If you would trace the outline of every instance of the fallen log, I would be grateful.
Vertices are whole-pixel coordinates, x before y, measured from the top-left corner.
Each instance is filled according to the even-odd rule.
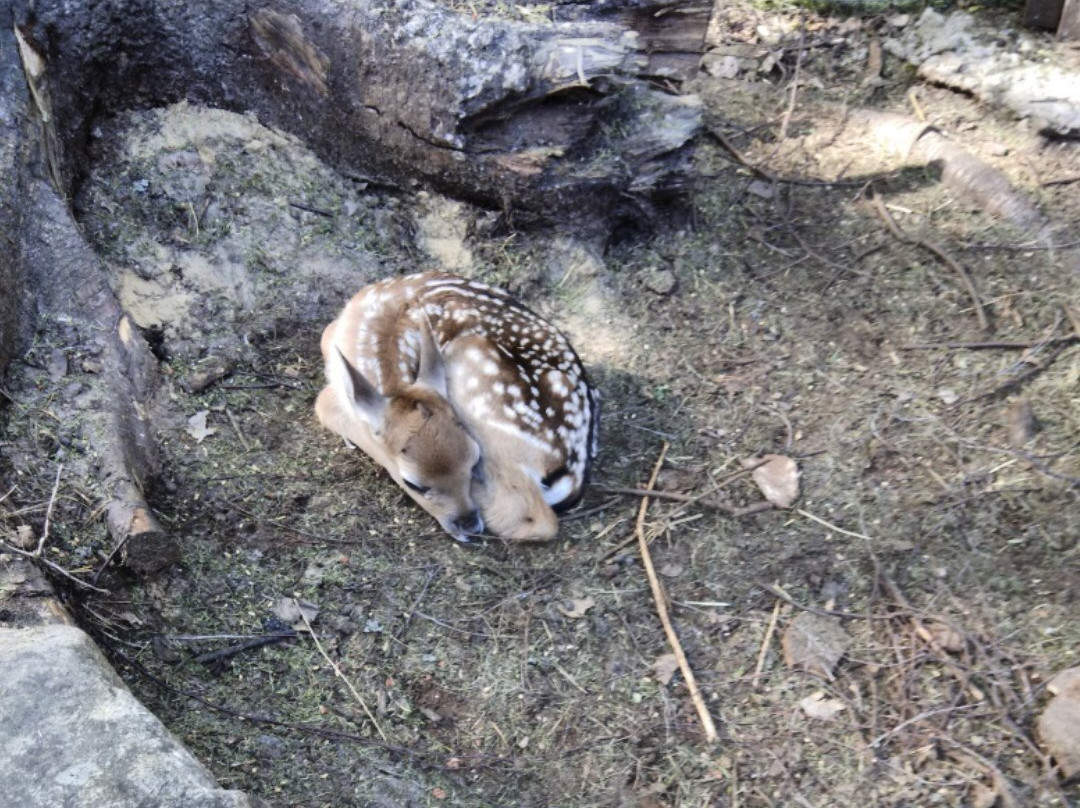
[[[426,0],[360,1],[343,8],[326,0],[287,0],[257,4],[215,0],[179,4],[161,0],[115,0],[106,12],[96,3],[26,2],[14,2],[14,26],[42,62],[60,159],[57,174],[65,193],[76,184],[94,118],[134,106],[160,105],[180,100],[256,114],[262,122],[299,136],[331,165],[401,187],[428,182],[445,193],[511,213],[520,222],[551,221],[574,215],[638,215],[652,196],[681,186],[684,148],[699,126],[700,112],[696,102],[654,89],[642,77],[649,69],[637,33],[622,23],[586,21],[541,24],[463,15]]]

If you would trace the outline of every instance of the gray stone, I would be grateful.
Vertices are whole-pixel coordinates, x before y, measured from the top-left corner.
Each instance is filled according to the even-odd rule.
[[[22,808],[123,808],[152,805],[156,808],[256,808],[265,804],[240,792],[220,789],[204,766],[130,693],[86,633],[68,625],[49,625],[23,629],[0,629],[0,659],[3,665],[0,691],[0,802]]]

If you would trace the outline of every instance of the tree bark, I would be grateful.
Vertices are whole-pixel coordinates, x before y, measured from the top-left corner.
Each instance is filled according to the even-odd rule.
[[[77,182],[93,118],[133,105],[159,105],[185,98],[196,103],[257,114],[261,121],[299,136],[334,167],[405,187],[420,180],[452,195],[511,212],[523,223],[558,220],[602,210],[619,215],[637,216],[653,195],[677,189],[681,181],[683,147],[697,129],[700,116],[696,102],[653,89],[640,77],[650,69],[638,34],[624,23],[579,21],[541,25],[460,15],[427,0],[268,0],[259,4],[231,0],[114,0],[105,3],[14,0],[14,24],[45,63],[60,155],[59,174],[65,192]]]

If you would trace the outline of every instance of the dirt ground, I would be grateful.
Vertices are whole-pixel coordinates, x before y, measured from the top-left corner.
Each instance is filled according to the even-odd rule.
[[[750,163],[799,182],[768,182],[738,163],[715,137],[702,136],[696,186],[648,227],[619,230],[607,243],[509,229],[498,213],[335,175],[295,140],[239,116],[181,105],[104,123],[77,208],[124,304],[154,344],[165,391],[154,407],[163,471],[147,492],[161,524],[182,543],[183,563],[158,577],[139,579],[113,564],[93,474],[94,452],[70,412],[95,364],[63,322],[50,321],[5,382],[0,441],[0,538],[42,524],[61,463],[50,533],[50,559],[109,593],[68,592],[72,606],[134,690],[228,786],[247,790],[278,806],[753,806],[1064,805],[1080,803],[1079,786],[1060,786],[1033,728],[1053,673],[1080,664],[1080,347],[1063,340],[1080,305],[1075,250],[1046,251],[944,187],[933,168],[904,168],[863,140],[820,139],[839,104],[910,112],[907,71],[887,61],[881,84],[860,85],[871,22],[814,18],[816,37],[793,85],[794,47],[753,82],[700,81],[710,124]],[[317,425],[311,406],[322,383],[319,333],[355,289],[386,274],[444,267],[508,287],[567,331],[603,395],[602,448],[586,498],[547,547],[454,543],[374,465]],[[943,89],[920,87],[920,106],[947,135],[998,168],[1062,225],[1080,225],[1077,184],[1044,184],[1080,173],[1077,145],[1043,140],[1031,127]],[[681,675],[663,671],[669,649],[632,536],[640,498],[616,490],[642,486],[665,444],[671,445],[658,487],[676,497],[650,504],[645,527],[681,640],[721,737],[707,745]],[[740,462],[763,452],[792,456],[801,470],[801,497],[791,510],[730,514],[762,499]],[[971,272],[993,327],[985,333],[955,272],[923,247],[895,240],[868,202],[871,182],[904,231],[934,242]],[[819,672],[787,665],[783,648],[806,621],[824,625],[843,658]],[[319,641],[293,631],[298,600]]]

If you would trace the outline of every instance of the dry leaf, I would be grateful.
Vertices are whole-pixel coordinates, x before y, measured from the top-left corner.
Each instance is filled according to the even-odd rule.
[[[202,410],[189,418],[186,430],[189,435],[195,439],[196,443],[200,443],[207,437],[216,433],[216,429],[207,425],[208,410]]]
[[[1080,666],[1061,671],[1048,684],[1047,688],[1054,696],[1040,715],[1037,724],[1039,735],[1060,769],[1063,779],[1067,780],[1080,775]]]
[[[980,782],[976,781],[972,786],[969,798],[969,802],[972,808],[993,808],[997,803],[1000,796],[998,791]]]
[[[799,495],[799,471],[796,463],[793,459],[780,455],[768,454],[763,456],[744,459],[741,464],[746,468],[754,468],[752,478],[768,501],[780,508],[790,508]]]
[[[559,611],[566,617],[573,619],[580,619],[595,605],[595,601],[592,597],[586,596],[587,597],[571,599],[570,602],[572,605],[570,609],[565,608],[561,603],[558,606]]]
[[[675,653],[668,653],[657,658],[650,667],[653,672],[654,678],[662,685],[667,685],[672,678],[675,672],[679,670],[679,665]]]
[[[303,618],[306,618],[308,623],[314,622],[320,612],[316,605],[306,601],[298,601],[291,597],[280,597],[271,609],[272,613],[283,622],[296,629],[302,629],[306,628]]]
[[[658,571],[663,576],[671,578],[680,576],[684,572],[684,568],[680,564],[673,562],[669,562],[660,567]]]
[[[845,709],[845,704],[838,699],[826,699],[824,693],[819,691],[803,699],[799,703],[800,707],[808,717],[818,720],[827,721],[833,720],[837,713]]]
[[[656,490],[672,492],[685,492],[693,489],[699,481],[699,475],[691,471],[677,468],[665,468],[659,472],[655,486]]]
[[[1020,449],[1034,438],[1038,430],[1038,423],[1030,401],[1026,399],[1018,399],[1010,404],[1007,411],[1007,430],[1009,444]]]
[[[33,530],[29,525],[20,525],[16,527],[16,543],[18,547],[25,550],[29,550],[37,544]]]
[[[782,638],[782,646],[786,664],[793,669],[797,667],[831,679],[833,670],[850,645],[852,640],[835,619],[820,616],[810,613],[803,613],[793,620],[788,626]]]
[[[946,623],[934,621],[927,624],[926,628],[928,632],[930,641],[946,651],[952,653],[961,653],[966,647],[964,635]]]

